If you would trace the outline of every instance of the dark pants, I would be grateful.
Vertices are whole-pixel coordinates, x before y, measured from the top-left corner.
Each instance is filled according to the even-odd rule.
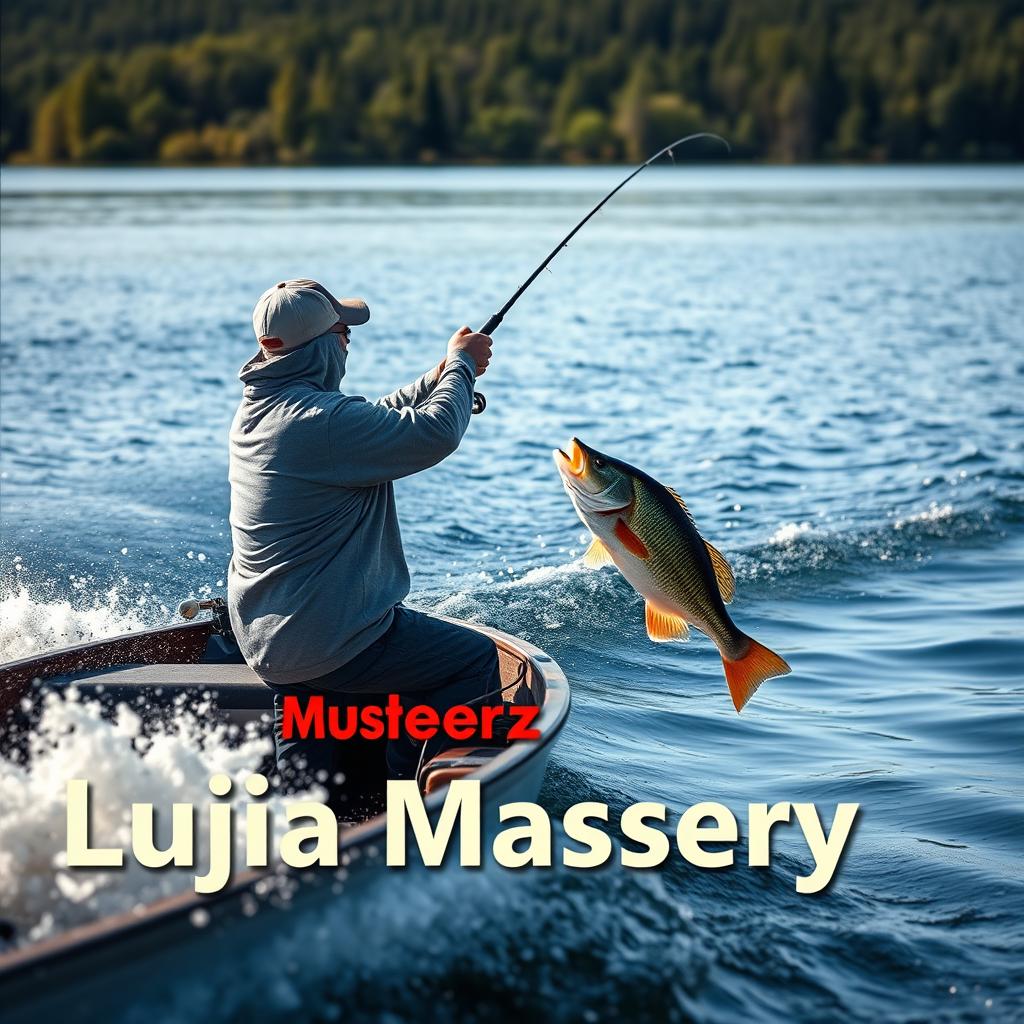
[[[283,696],[296,696],[303,701],[314,695],[325,696],[325,709],[333,703],[342,708],[369,703],[383,704],[389,694],[398,694],[404,710],[415,704],[429,705],[441,716],[454,705],[473,703],[473,707],[501,704],[500,692],[479,700],[483,696],[502,687],[497,649],[490,637],[464,626],[450,623],[400,605],[395,608],[394,620],[388,631],[365,651],[336,671],[302,684],[275,687],[275,740],[278,768],[286,785],[300,789],[313,782],[327,784],[340,771],[346,771],[344,746],[353,740],[281,739]],[[386,742],[387,775],[392,778],[413,778],[420,755],[421,742],[411,740],[402,728],[400,738]],[[427,743],[424,762],[454,742],[441,731]]]

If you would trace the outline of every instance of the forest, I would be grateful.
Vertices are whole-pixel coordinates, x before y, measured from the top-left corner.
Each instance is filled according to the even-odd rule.
[[[739,158],[765,162],[1018,160],[1024,157],[1024,0],[448,0],[350,0],[342,4],[309,0],[3,0],[0,82],[0,159],[7,163],[328,164],[633,161],[691,130],[710,130],[727,136]]]

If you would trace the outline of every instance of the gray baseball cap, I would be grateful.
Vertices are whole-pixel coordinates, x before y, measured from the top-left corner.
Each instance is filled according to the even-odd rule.
[[[262,348],[275,355],[280,355],[299,347],[327,332],[338,323],[353,326],[366,323],[370,315],[368,307],[364,300],[357,298],[336,299],[326,288],[311,279],[295,279],[280,282],[263,293],[253,311],[253,329]]]

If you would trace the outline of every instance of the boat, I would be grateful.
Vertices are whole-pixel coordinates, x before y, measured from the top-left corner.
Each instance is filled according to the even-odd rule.
[[[235,948],[254,948],[331,902],[350,899],[363,888],[389,885],[383,859],[386,819],[382,806],[365,819],[340,830],[339,847],[346,880],[339,893],[336,873],[329,869],[298,871],[284,867],[237,872],[224,890],[209,897],[189,891],[72,929],[32,944],[19,944],[15,935],[0,957],[0,998],[5,1024],[23,1020],[76,1019],[87,1005],[92,1019],[118,1019],[142,984],[149,999],[159,992],[155,978],[170,986],[191,969],[205,974],[223,953],[225,936]],[[190,621],[52,651],[0,666],[0,731],[7,754],[13,744],[27,748],[44,693],[70,686],[110,707],[122,703],[148,714],[172,714],[177,699],[202,699],[218,717],[240,724],[255,722],[269,733],[273,693],[245,664],[232,637],[223,600],[185,602],[179,611]],[[566,677],[553,659],[529,642],[478,624],[463,623],[492,637],[498,649],[506,703],[539,706],[534,725],[541,738],[498,746],[453,745],[422,765],[418,778],[428,816],[435,825],[451,781],[463,778],[480,780],[485,836],[496,829],[500,804],[536,800],[553,744],[570,711],[570,692]],[[383,787],[380,744],[365,743],[346,765],[346,775],[361,801]]]

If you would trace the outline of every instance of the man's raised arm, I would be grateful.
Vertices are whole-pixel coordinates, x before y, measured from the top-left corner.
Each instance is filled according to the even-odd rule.
[[[447,356],[435,367],[428,371],[416,380],[377,400],[375,404],[396,410],[408,407],[417,407],[430,396],[440,379],[446,364]],[[452,336],[449,342],[449,353],[452,348],[452,343],[474,333],[469,327],[464,326]],[[481,375],[486,368],[490,355],[490,346],[488,342],[486,357],[481,361],[476,359],[476,376]],[[476,358],[476,351],[471,353]]]
[[[452,336],[444,364],[429,395],[416,406],[407,406],[397,409],[382,403],[345,402],[332,413],[328,422],[330,458],[334,464],[337,482],[345,486],[370,486],[407,476],[437,464],[457,449],[470,421],[475,378],[489,364],[491,339],[464,328]]]
[[[415,407],[428,398],[437,384],[445,364],[443,359],[440,364],[430,370],[414,381],[377,400],[375,404],[396,410],[408,407]]]

